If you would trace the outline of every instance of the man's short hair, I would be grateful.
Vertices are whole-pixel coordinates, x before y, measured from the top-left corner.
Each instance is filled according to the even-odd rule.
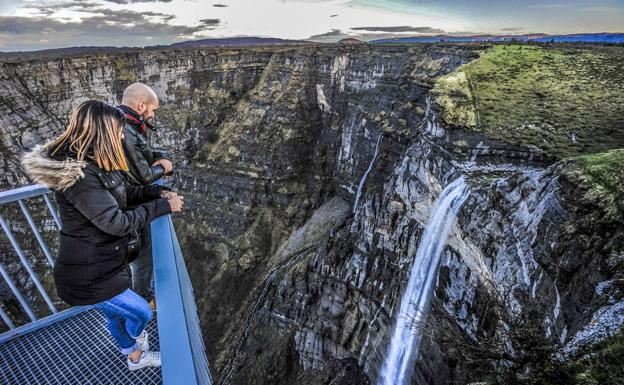
[[[142,83],[137,82],[130,85],[124,90],[122,100],[122,104],[127,105],[131,107],[139,103],[143,102],[152,104],[157,102],[158,98],[155,92],[148,86]]]

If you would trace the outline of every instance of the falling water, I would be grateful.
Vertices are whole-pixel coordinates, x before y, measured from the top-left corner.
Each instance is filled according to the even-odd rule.
[[[432,207],[430,217],[421,239],[412,267],[408,284],[402,299],[397,321],[387,353],[385,361],[381,370],[378,385],[402,385],[409,384],[413,364],[419,350],[420,334],[418,327],[425,319],[427,314],[434,283],[436,277],[441,254],[444,249],[451,228],[456,218],[456,214],[469,194],[464,178],[460,177],[445,188]]]
[[[374,152],[374,155],[370,163],[359,184],[357,191],[353,208],[353,213],[355,214],[358,204],[362,190],[366,180],[367,176],[371,171],[376,158],[378,154],[379,148],[381,142],[382,134],[379,134],[378,138]]]

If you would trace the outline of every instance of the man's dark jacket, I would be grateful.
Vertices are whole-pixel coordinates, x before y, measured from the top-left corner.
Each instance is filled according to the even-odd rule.
[[[117,106],[124,111],[128,118],[124,128],[124,134],[123,145],[129,169],[128,174],[131,183],[138,185],[145,185],[150,184],[161,178],[164,173],[164,167],[160,165],[150,166],[155,160],[167,158],[162,152],[151,149],[147,141],[146,134],[146,128],[141,116],[128,106],[122,105]]]
[[[54,191],[62,223],[58,251],[53,273],[59,297],[71,305],[85,305],[94,304],[111,298],[131,287],[130,272],[127,264],[128,234],[145,227],[155,218],[171,212],[168,201],[159,197],[163,187],[154,185],[142,187],[128,184],[126,174],[121,171],[106,172],[93,163],[78,160],[70,153],[50,155],[44,146],[38,146],[23,157],[22,164],[26,173],[35,181],[46,185]],[[136,205],[133,209],[125,209],[127,205]]]

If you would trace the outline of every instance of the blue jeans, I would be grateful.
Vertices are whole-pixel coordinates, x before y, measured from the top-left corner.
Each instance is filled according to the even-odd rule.
[[[147,301],[130,289],[126,289],[125,291],[106,301],[95,304],[95,308],[102,310],[106,317],[108,322],[108,328],[112,336],[116,341],[119,346],[122,353],[128,355],[137,349],[138,345],[136,339],[142,332],[152,318],[152,312]]]

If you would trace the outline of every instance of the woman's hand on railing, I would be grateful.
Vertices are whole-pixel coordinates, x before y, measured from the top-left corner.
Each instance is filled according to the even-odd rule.
[[[176,193],[176,195],[166,199],[169,203],[172,212],[181,212],[184,202],[184,197],[182,196],[178,196]]]
[[[169,198],[177,196],[177,193],[172,191],[166,190],[162,190],[160,195],[161,197],[162,198],[169,199]]]

